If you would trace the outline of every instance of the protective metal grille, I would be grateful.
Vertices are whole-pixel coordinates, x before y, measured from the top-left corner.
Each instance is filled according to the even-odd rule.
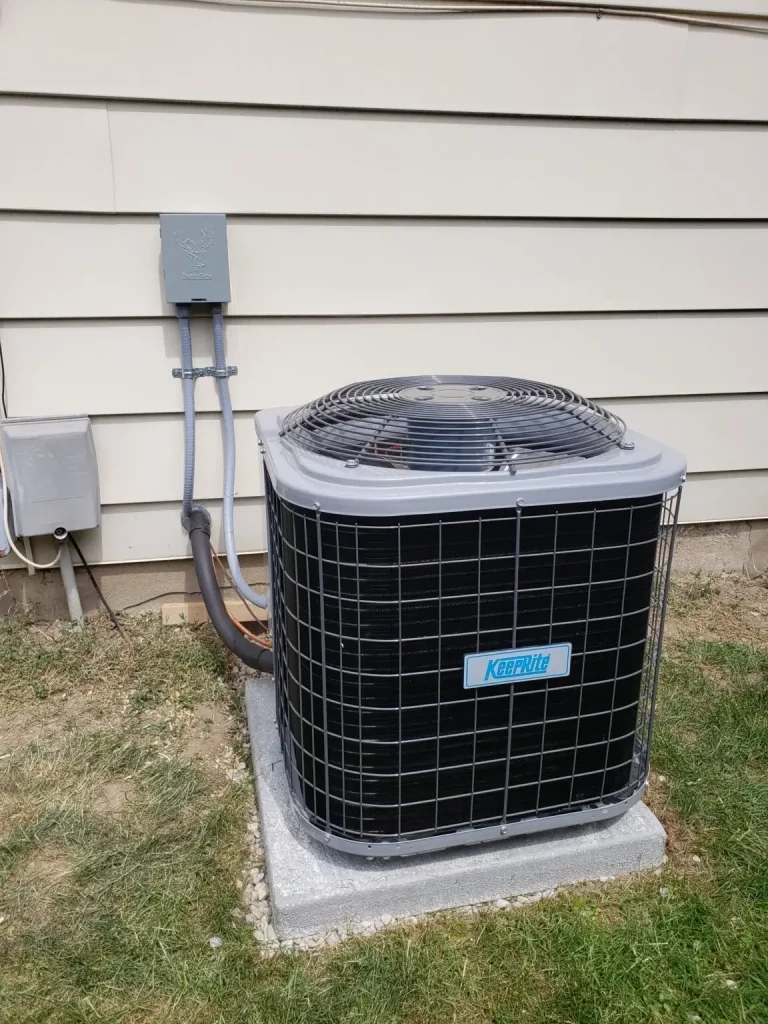
[[[589,458],[603,453],[621,443],[626,427],[619,418],[569,390],[539,382],[507,378],[439,376],[376,380],[346,386],[289,413],[280,434],[310,452],[353,463],[439,472],[482,471],[576,458]]]
[[[371,844],[414,840],[544,818],[627,800],[645,783],[670,559],[680,492],[628,500],[433,516],[363,519],[321,513],[291,505],[279,498],[267,479],[278,717],[290,783],[304,818],[333,837]],[[464,690],[464,654],[560,642],[574,645],[569,676]]]

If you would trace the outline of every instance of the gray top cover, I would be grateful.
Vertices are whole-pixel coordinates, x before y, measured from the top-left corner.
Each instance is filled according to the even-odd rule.
[[[677,488],[685,478],[685,459],[679,452],[628,430],[619,418],[570,391],[537,382],[491,377],[423,377],[365,382],[345,387],[297,409],[269,409],[256,414],[256,426],[269,476],[278,496],[299,506],[345,515],[378,516],[437,513],[619,499],[658,494]]]

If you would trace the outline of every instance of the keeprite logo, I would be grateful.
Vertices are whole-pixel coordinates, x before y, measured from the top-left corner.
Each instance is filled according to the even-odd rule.
[[[464,687],[468,689],[486,686],[509,684],[530,680],[544,679],[567,676],[570,672],[571,643],[560,643],[540,646],[490,652],[467,654],[464,660]]]
[[[503,679],[516,676],[529,676],[541,673],[545,674],[551,659],[550,655],[535,654],[510,658],[489,659],[484,679],[486,680]]]

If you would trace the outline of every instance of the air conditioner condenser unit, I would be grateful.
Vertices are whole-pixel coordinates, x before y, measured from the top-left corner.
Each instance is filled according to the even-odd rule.
[[[620,814],[641,797],[645,787],[671,557],[685,461],[678,452],[628,430],[619,418],[566,389],[522,379],[451,376],[378,380],[350,385],[294,410],[267,410],[256,415],[265,469],[278,722],[289,785],[301,819],[313,835],[330,847],[371,857],[411,854],[576,824]]]

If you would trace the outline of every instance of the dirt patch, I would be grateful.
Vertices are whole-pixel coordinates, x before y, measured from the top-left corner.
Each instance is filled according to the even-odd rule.
[[[31,742],[53,740],[62,733],[62,723],[51,719],[40,718],[36,715],[20,714],[2,715],[0,719],[0,754],[8,754]]]
[[[684,821],[675,810],[668,805],[663,788],[657,784],[651,786],[645,798],[645,802],[663,825],[666,833],[666,849],[670,867],[680,873],[688,873],[696,869],[696,863],[693,859],[697,852],[698,843],[696,834]]]
[[[212,759],[228,743],[232,727],[232,722],[227,712],[211,703],[201,703],[192,709],[188,733],[184,745],[184,754],[189,759]]]
[[[56,883],[65,877],[72,869],[72,864],[69,858],[61,851],[42,848],[30,854],[23,863],[22,872],[24,879],[46,885]]]
[[[690,747],[696,746],[699,742],[699,736],[694,732],[690,730],[683,730],[676,733],[679,740],[686,745]]]
[[[104,709],[89,696],[76,693],[71,695],[60,694],[44,699],[31,700],[23,710],[0,713],[0,755],[14,752],[30,743],[41,742],[53,747],[69,734],[86,732],[104,728]]]
[[[711,683],[714,690],[720,692],[728,692],[733,690],[736,682],[733,673],[718,665],[702,664],[700,667],[702,673],[709,683]]]
[[[673,868],[679,871],[690,870],[692,863],[691,859],[695,852],[696,843],[692,830],[685,824],[677,812],[667,805],[656,810],[657,816],[664,827],[667,835],[667,851],[670,862]]]
[[[94,802],[94,807],[98,812],[116,816],[120,814],[132,798],[135,792],[135,785],[129,780],[112,780],[104,785],[98,793]]]
[[[700,639],[718,642],[739,642],[761,647],[768,647],[768,588],[761,580],[749,581],[742,577],[725,576],[703,581],[697,577],[690,580],[677,580],[673,586],[664,637],[669,645],[693,639]]]

